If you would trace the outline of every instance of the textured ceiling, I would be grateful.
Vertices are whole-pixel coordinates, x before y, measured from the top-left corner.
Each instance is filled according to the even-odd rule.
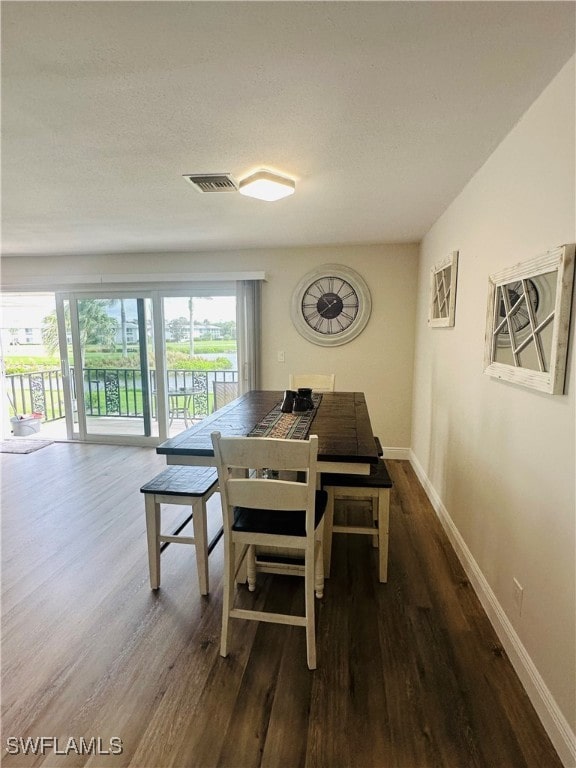
[[[2,234],[4,255],[224,250],[263,247],[418,241],[574,52],[575,5],[571,2],[2,2]],[[237,179],[259,167],[275,168],[296,178],[296,195],[275,203],[265,203],[233,193],[201,194],[181,178],[184,173],[230,172]]]

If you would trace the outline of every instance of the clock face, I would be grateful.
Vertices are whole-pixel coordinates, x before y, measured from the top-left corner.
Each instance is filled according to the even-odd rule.
[[[501,291],[506,290],[510,307],[517,308],[510,317],[511,324],[514,331],[519,331],[526,327],[530,322],[529,310],[527,306],[527,301],[529,301],[535,316],[537,312],[539,303],[539,294],[535,283],[529,279],[525,280],[526,289],[524,292],[523,283],[519,281],[507,284],[501,288]],[[506,315],[506,308],[502,297],[500,302],[499,315],[503,319]],[[508,327],[507,325],[502,328],[502,333],[508,334]]]
[[[357,316],[359,308],[359,298],[354,288],[349,282],[342,278],[331,276],[327,276],[318,279],[309,285],[302,299],[302,315],[307,324],[316,332],[329,335],[340,333],[348,328],[354,321]]]
[[[540,294],[536,284],[531,278],[524,281],[517,281],[506,284],[499,288],[499,321],[506,317],[506,307],[503,296],[503,291],[506,291],[509,306],[512,310],[509,319],[514,335],[515,346],[526,337],[526,333],[522,333],[526,328],[529,332],[530,318],[529,302],[533,317],[538,317],[538,311],[540,303]],[[511,347],[511,342],[508,323],[504,323],[497,335],[497,346],[502,347]]]
[[[364,280],[351,269],[338,265],[327,265],[306,275],[298,286],[293,296],[292,309],[292,317],[297,330],[307,339],[323,346],[344,344],[351,340],[363,330],[369,318],[371,307],[370,293]]]

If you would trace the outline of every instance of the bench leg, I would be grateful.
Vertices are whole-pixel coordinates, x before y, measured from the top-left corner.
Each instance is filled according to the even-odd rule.
[[[379,581],[383,583],[387,582],[388,556],[389,534],[389,509],[390,491],[387,487],[379,490],[377,505],[378,503],[378,532],[379,554]]]
[[[206,499],[200,499],[193,504],[193,519],[194,537],[200,594],[207,595],[209,591],[208,554]]]
[[[378,531],[379,521],[379,512],[380,490],[375,490],[371,498],[372,514],[373,525],[375,530]],[[379,547],[379,536],[377,532],[372,537],[372,544],[373,548]]]
[[[252,593],[256,588],[256,549],[255,545],[248,545],[246,557],[246,567],[248,588]]]
[[[322,598],[324,593],[324,553],[323,549],[324,543],[324,520],[322,520],[316,532],[314,557],[315,565],[315,593],[317,598]]]
[[[325,511],[323,523],[324,527],[323,532],[323,548],[324,570],[324,578],[330,578],[333,527],[335,489],[329,485],[327,488],[327,503]]]
[[[160,542],[159,538],[160,532],[160,504],[157,503],[153,494],[147,494],[145,498],[146,521],[148,550],[150,583],[151,589],[158,589],[160,585]]]

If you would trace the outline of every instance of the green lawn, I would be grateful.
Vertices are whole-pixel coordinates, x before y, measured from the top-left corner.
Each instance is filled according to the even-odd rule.
[[[222,370],[232,368],[231,364],[225,354],[230,353],[235,353],[237,348],[235,340],[210,341],[195,341],[195,356],[191,359],[188,354],[189,348],[187,344],[171,342],[167,343],[167,356],[168,368],[184,370]],[[123,357],[118,349],[112,352],[92,345],[85,349],[84,364],[86,368],[139,368],[140,364],[138,349],[129,346],[127,357]],[[12,355],[8,354],[5,359],[6,374],[14,374],[50,370],[61,368],[59,357],[46,355],[41,356],[20,354]],[[202,354],[222,354],[220,358],[213,360],[202,359]],[[19,352],[24,351],[25,345],[19,345]]]

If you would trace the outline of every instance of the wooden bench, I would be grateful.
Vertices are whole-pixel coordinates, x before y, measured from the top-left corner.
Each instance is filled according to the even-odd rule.
[[[371,535],[375,546],[379,548],[379,582],[387,582],[389,522],[389,495],[393,484],[383,459],[379,459],[369,475],[322,474],[322,485],[328,495],[324,527],[324,577],[330,576],[332,534],[337,533]],[[341,499],[348,500],[367,499],[372,501],[372,526],[334,525],[334,502]]]
[[[151,589],[157,589],[160,585],[160,553],[171,543],[195,545],[200,594],[205,595],[209,592],[208,557],[222,534],[222,528],[208,544],[206,504],[208,500],[218,489],[218,478],[216,469],[212,467],[180,466],[175,465],[167,468],[139,489],[145,496],[145,504],[150,580]],[[191,507],[191,512],[171,534],[164,534],[160,532],[161,504],[187,505]],[[178,535],[191,520],[193,525],[193,536]]]

